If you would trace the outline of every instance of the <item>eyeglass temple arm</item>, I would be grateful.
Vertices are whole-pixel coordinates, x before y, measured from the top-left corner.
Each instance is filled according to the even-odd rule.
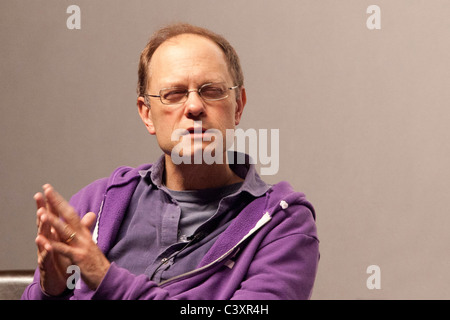
[[[160,95],[156,95],[146,94],[141,94],[140,97],[150,96],[151,97],[160,97]]]

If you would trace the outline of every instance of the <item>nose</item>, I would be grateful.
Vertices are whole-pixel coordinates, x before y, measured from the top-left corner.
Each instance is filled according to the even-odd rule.
[[[189,90],[188,97],[185,103],[185,115],[189,118],[198,118],[205,114],[205,105],[203,100],[199,94],[197,90]]]

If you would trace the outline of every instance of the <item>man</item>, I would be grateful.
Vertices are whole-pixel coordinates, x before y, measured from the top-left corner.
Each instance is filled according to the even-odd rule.
[[[38,267],[34,281],[24,292],[23,299],[307,299],[311,295],[319,258],[314,209],[301,193],[294,192],[286,181],[270,186],[262,181],[246,156],[246,163],[229,163],[226,142],[214,150],[215,159],[224,159],[213,163],[191,161],[198,155],[204,155],[212,139],[207,134],[212,129],[223,137],[240,122],[246,101],[242,72],[237,54],[224,38],[208,30],[187,24],[175,24],[157,31],[141,54],[137,103],[139,114],[149,133],[155,136],[164,154],[156,163],[135,168],[121,167],[115,170],[110,177],[96,181],[74,195],[69,204],[48,184],[43,186],[44,192],[36,194],[38,230],[36,241],[38,249]],[[80,269],[81,281],[74,284],[70,279],[70,265]],[[176,150],[186,161],[179,163],[173,162],[174,151],[180,143],[184,147]]]

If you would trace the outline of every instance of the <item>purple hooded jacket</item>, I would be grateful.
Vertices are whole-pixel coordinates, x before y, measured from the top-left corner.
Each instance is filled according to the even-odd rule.
[[[28,286],[22,295],[22,299],[99,299],[103,300],[148,299],[221,300],[236,299],[240,300],[307,299],[311,296],[319,261],[319,244],[315,222],[315,212],[303,193],[295,192],[288,182],[281,182],[272,186],[264,195],[254,200],[233,220],[229,226],[218,238],[196,269],[159,283],[149,280],[146,275],[135,275],[113,262],[101,283],[95,291],[90,290],[81,279],[81,287],[59,297],[48,296],[40,289],[39,270],[36,270],[33,283]],[[152,166],[148,164],[136,168],[118,167],[109,178],[97,180],[74,195],[70,202],[81,215],[91,211],[97,213],[97,224],[93,233],[94,240],[105,255],[113,245],[127,207],[140,178],[139,170],[147,170]]]

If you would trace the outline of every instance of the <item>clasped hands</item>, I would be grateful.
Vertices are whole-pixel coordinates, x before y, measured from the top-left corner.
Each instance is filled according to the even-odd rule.
[[[81,219],[73,207],[49,184],[44,184],[43,193],[39,192],[34,197],[37,207],[37,224],[38,230],[36,239],[38,262],[40,273],[40,285],[44,292],[53,296],[61,295],[67,288],[67,279],[70,275],[66,270],[71,264],[80,267],[81,277],[91,290],[95,290],[103,279],[109,267],[110,263],[92,239],[90,231],[96,220],[96,215],[92,212],[85,214]]]

